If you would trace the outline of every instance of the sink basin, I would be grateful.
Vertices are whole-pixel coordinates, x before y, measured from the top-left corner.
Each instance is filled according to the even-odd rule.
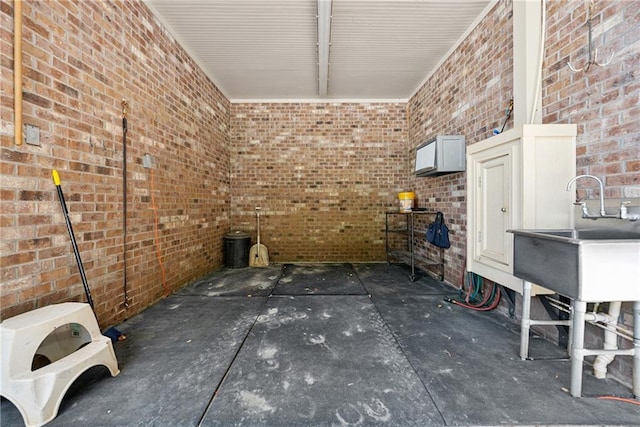
[[[640,300],[640,232],[611,229],[552,229],[548,230],[507,230],[514,234],[514,276],[539,285],[571,298],[586,301],[633,301]]]
[[[537,235],[554,236],[560,238],[555,240],[573,240],[575,244],[579,244],[579,240],[605,240],[609,241],[626,240],[640,240],[640,232],[637,233],[614,229],[610,230],[606,229],[561,229],[559,230],[517,230],[518,234],[527,235]]]

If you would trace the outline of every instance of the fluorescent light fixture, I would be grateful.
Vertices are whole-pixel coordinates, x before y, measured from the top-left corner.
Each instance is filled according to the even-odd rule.
[[[332,0],[317,0],[317,35],[318,57],[318,90],[320,96],[326,96],[328,92],[329,60],[329,55],[331,36]]]

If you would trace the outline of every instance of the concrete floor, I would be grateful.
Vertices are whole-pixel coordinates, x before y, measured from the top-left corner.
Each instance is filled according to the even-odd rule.
[[[478,313],[443,301],[443,296],[457,297],[457,291],[427,276],[411,283],[405,266],[380,264],[286,265],[265,268],[225,269],[189,285],[118,327],[129,339],[114,344],[121,373],[112,379],[105,368],[92,368],[73,384],[51,426],[267,426],[392,425],[396,426],[487,425],[640,425],[640,408],[635,405],[596,398],[601,395],[632,396],[629,389],[611,380],[597,380],[585,369],[582,399],[569,396],[569,362],[565,360],[519,360],[519,325],[498,313]],[[559,347],[540,339],[532,339],[531,355],[561,358],[566,355]],[[18,411],[4,399],[1,408],[1,426],[22,426]]]

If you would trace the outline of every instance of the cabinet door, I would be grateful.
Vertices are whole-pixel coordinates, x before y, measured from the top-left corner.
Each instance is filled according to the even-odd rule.
[[[478,235],[479,251],[478,255],[486,260],[490,260],[508,266],[511,262],[511,238],[506,231],[511,225],[510,216],[511,194],[511,153],[505,153],[497,157],[491,158],[481,162],[478,185],[479,189]]]

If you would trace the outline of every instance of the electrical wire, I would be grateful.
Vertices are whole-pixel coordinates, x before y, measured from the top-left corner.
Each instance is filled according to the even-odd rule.
[[[503,133],[507,123],[513,111],[514,106],[513,99],[510,99],[509,106],[506,110],[506,117],[501,129],[500,128],[500,133]]]
[[[541,30],[540,41],[539,62],[539,66],[537,71],[535,91],[534,93],[533,102],[531,113],[530,124],[534,124],[536,113],[538,98],[538,96],[541,90],[542,82],[542,70],[544,62],[545,43],[546,29],[546,8],[547,0],[542,0],[541,5]]]
[[[596,399],[603,400],[610,400],[623,402],[640,406],[640,401],[635,400],[631,399],[618,397],[614,396],[600,396]]]
[[[164,291],[163,298],[165,298],[171,294],[171,292],[166,283],[166,274],[163,262],[160,243],[158,228],[158,212],[155,200],[154,194],[155,190],[154,185],[154,176],[153,167],[150,170],[150,177],[151,195],[152,207],[154,214],[154,233],[156,245],[156,253],[159,264],[161,268],[162,278],[162,284]]]

